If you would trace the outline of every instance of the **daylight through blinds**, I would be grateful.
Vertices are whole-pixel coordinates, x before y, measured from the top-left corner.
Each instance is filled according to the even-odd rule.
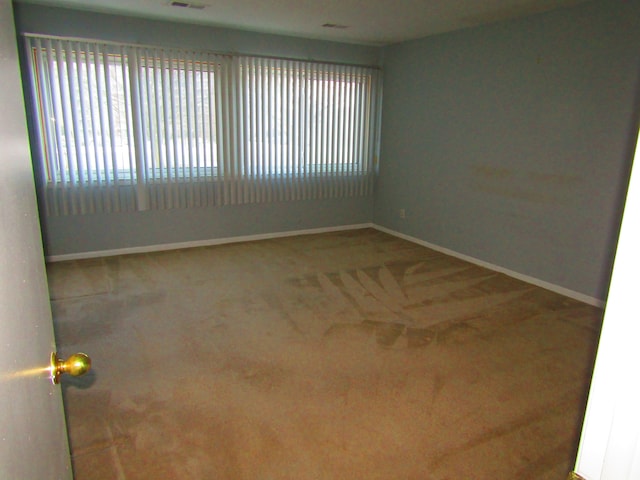
[[[370,194],[378,143],[381,76],[375,68],[246,56],[233,56],[204,52],[30,36],[25,38],[31,55],[30,70],[37,121],[40,163],[39,172],[48,211],[53,215],[235,204],[365,195]]]

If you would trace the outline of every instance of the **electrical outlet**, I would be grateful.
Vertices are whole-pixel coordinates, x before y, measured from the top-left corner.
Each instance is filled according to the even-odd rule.
[[[399,209],[398,214],[399,214],[399,218],[404,219],[406,218],[406,212],[404,208],[403,209]]]

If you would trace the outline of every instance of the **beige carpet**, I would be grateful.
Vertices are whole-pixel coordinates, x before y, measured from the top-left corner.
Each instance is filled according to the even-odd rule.
[[[353,231],[193,249],[52,264],[48,267],[58,348],[63,355],[84,350],[92,356],[94,368],[86,377],[64,379],[63,386],[76,479],[436,479],[564,479],[574,460],[602,311],[584,304],[373,230]]]

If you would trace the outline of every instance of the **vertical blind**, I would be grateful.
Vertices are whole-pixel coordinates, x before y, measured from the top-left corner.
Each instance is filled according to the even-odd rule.
[[[39,172],[48,213],[56,215],[235,204],[369,195],[378,151],[381,86],[380,72],[376,68],[183,50],[35,36],[26,37],[37,126]]]

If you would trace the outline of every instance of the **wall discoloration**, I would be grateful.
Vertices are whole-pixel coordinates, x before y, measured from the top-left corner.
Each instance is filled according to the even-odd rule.
[[[523,171],[490,165],[476,165],[471,168],[470,187],[476,191],[505,199],[539,204],[547,207],[552,206],[567,206],[576,201],[582,180],[579,176],[545,172],[539,172],[528,170]]]

